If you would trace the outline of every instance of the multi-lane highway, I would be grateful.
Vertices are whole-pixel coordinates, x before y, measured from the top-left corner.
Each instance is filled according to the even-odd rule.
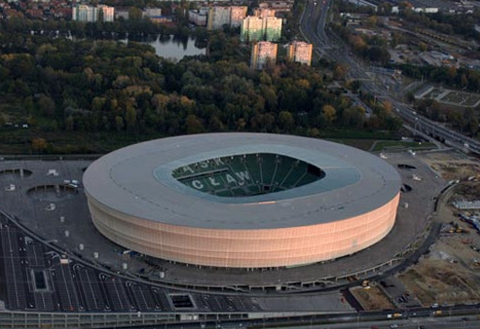
[[[324,56],[349,68],[349,74],[351,78],[363,80],[366,79],[370,79],[363,68],[350,57],[344,55],[345,49],[341,41],[336,38],[332,41],[327,34],[328,30],[326,26],[328,20],[329,10],[334,0],[309,0],[306,5],[304,13],[302,16],[300,24],[302,32],[307,39],[314,45],[316,53],[321,56]]]
[[[378,98],[387,100],[395,106],[397,114],[400,117],[415,129],[447,144],[452,147],[480,155],[480,142],[448,128],[441,124],[430,120],[418,114],[411,108],[407,105],[393,98],[383,86],[379,86],[371,77],[374,73],[367,74],[368,68],[363,66],[358,62],[349,56],[349,51],[346,45],[329,31],[326,27],[328,21],[329,13],[333,0],[309,0],[306,5],[305,10],[301,18],[300,25],[301,32],[306,39],[314,45],[314,49],[317,54],[328,58],[348,67],[348,74],[351,79],[355,79],[362,80],[362,90],[369,93],[373,94]]]

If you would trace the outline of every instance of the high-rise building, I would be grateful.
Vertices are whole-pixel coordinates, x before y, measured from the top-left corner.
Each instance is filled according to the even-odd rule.
[[[239,27],[246,16],[247,6],[214,6],[209,8],[208,12],[207,25],[207,29],[212,30],[221,28],[226,25],[233,27]],[[192,16],[192,20],[198,18],[194,13]]]
[[[72,20],[84,22],[95,22],[98,20],[106,22],[114,22],[114,8],[104,5],[100,5],[96,7],[85,5],[77,5],[73,7],[72,14]]]
[[[278,18],[274,17],[265,17],[264,19],[263,17],[265,36],[265,40],[268,41],[276,41],[280,40],[281,36],[282,28],[282,20]]]
[[[152,8],[148,7],[144,9],[142,13],[142,17],[147,18],[159,17],[162,16],[162,9],[160,8]]]
[[[98,13],[97,12],[98,18],[97,16],[98,20],[105,22],[113,22],[114,20],[114,7],[112,7],[105,5],[98,5],[97,9]]]
[[[206,26],[207,22],[207,15],[208,11],[196,10],[189,10],[188,13],[188,21],[198,26]]]
[[[227,25],[230,26],[231,8],[232,7],[228,7],[214,6],[209,9],[208,17],[207,22],[207,29],[209,30],[218,29],[223,27],[223,25]]]
[[[280,13],[291,12],[293,7],[294,1],[280,1],[274,0],[272,1],[265,1],[259,2],[258,6],[261,8],[268,8],[274,10],[276,14]]]
[[[251,58],[251,68],[260,70],[266,67],[268,63],[275,64],[277,55],[277,44],[270,42],[266,41],[262,41],[252,45]]]
[[[268,8],[258,8],[254,9],[254,16],[261,18],[268,17],[275,17],[275,10]]]
[[[231,6],[231,13],[230,26],[233,27],[240,27],[242,23],[246,16],[247,10],[247,6]]]
[[[93,7],[86,5],[77,5],[73,7],[72,15],[72,19],[76,21],[87,22],[95,22],[97,18],[97,11],[95,7]]]
[[[263,39],[264,34],[263,29],[263,19],[253,16],[247,16],[242,22],[240,39],[244,42],[252,42],[264,40]]]
[[[308,65],[309,67],[311,64],[312,54],[313,48],[312,44],[309,44],[305,42],[295,41],[290,44],[289,43],[287,54],[287,60],[294,61],[292,62],[297,62]]]
[[[282,24],[282,20],[275,17],[266,17],[262,18],[254,16],[248,16],[242,22],[240,39],[244,42],[253,42],[262,40],[271,41],[277,41],[281,38]]]

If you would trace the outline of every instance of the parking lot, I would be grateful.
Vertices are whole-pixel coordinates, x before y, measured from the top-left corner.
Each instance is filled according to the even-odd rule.
[[[446,183],[411,154],[406,152],[387,154],[386,160],[398,168],[398,164],[411,164],[411,169],[398,169],[405,184],[412,188],[408,192],[402,193],[396,225],[387,237],[375,245],[352,256],[325,263],[290,269],[244,271],[207,268],[200,268],[151,259],[134,253],[125,253],[124,249],[106,239],[96,230],[91,221],[81,183],[82,174],[90,161],[0,161],[0,197],[4,200],[2,209],[12,215],[34,235],[66,252],[51,252],[45,245],[30,238],[14,227],[2,228],[2,251],[10,265],[5,267],[6,286],[11,290],[7,294],[9,307],[14,309],[71,310],[107,310],[122,311],[145,310],[174,310],[168,289],[137,283],[135,278],[153,280],[161,284],[196,287],[237,287],[240,291],[244,290],[261,292],[267,289],[301,289],[334,283],[337,277],[347,276],[351,273],[370,273],[379,263],[388,267],[394,257],[400,259],[409,244],[424,234],[434,203],[434,197]],[[265,299],[235,298],[232,302],[222,296],[213,296],[193,293],[191,297],[198,309],[217,310],[225,306],[228,310],[243,309],[258,310],[273,307],[287,307],[285,302],[279,299],[274,303]],[[325,303],[336,309],[350,309],[338,295],[324,299],[305,301],[304,309],[314,308],[315,303]],[[36,277],[46,286],[36,290],[32,280]],[[115,275],[118,271],[120,275],[134,278],[129,280]],[[78,180],[76,187],[69,186],[73,180]],[[60,263],[62,259],[70,259],[65,263]],[[414,174],[422,179],[415,181]]]

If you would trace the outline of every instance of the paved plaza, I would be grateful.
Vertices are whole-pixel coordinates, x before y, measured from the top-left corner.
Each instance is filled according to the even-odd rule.
[[[5,298],[8,309],[37,309],[53,311],[111,310],[120,311],[144,310],[159,311],[178,311],[181,305],[199,310],[255,311],[276,310],[303,311],[323,309],[333,311],[352,310],[339,293],[325,294],[307,297],[281,296],[270,298],[265,292],[289,293],[304,290],[333,286],[353,274],[369,274],[384,270],[395,264],[394,259],[402,259],[402,254],[411,243],[425,234],[434,206],[434,198],[447,183],[413,155],[407,152],[387,154],[386,160],[397,168],[405,185],[400,202],[396,224],[388,236],[378,243],[356,254],[329,262],[293,268],[245,270],[232,269],[204,268],[154,259],[128,251],[104,238],[92,224],[81,182],[83,173],[91,160],[58,160],[54,161],[20,160],[0,162],[0,186],[1,210],[12,216],[28,231],[23,231],[11,225],[3,217],[1,232],[4,261],[12,263],[4,272],[8,289]],[[207,290],[246,293],[251,295],[231,297],[201,293]],[[175,292],[191,290],[177,298],[181,300],[177,306]],[[291,298],[297,298],[295,304],[290,303]]]

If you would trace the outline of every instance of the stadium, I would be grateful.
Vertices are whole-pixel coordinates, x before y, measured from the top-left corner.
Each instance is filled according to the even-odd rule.
[[[200,266],[242,268],[293,267],[334,259],[355,253],[372,245],[384,238],[394,226],[399,198],[401,178],[394,168],[375,156],[354,148],[321,140],[282,135],[246,133],[217,133],[167,138],[140,143],[107,154],[90,165],[84,174],[83,182],[93,223],[104,236],[122,247],[161,259]]]

